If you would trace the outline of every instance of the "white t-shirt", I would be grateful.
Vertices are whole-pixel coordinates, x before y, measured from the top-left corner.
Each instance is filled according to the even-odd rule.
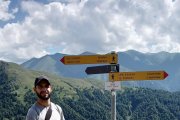
[[[26,120],[45,120],[45,117],[47,112],[49,108],[49,105],[48,107],[44,107],[39,105],[35,103],[35,105],[34,103],[28,111],[26,118]],[[62,110],[60,106],[55,104],[51,102],[52,116],[51,114],[50,120],[65,120],[64,117]]]

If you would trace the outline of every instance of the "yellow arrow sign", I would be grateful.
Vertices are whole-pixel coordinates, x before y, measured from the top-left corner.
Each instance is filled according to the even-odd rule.
[[[109,73],[109,80],[112,81],[126,81],[130,80],[128,81],[133,80],[161,80],[165,79],[168,75],[165,71],[141,71],[139,72],[119,72]]]
[[[64,64],[100,64],[109,63],[109,64],[111,63],[116,64],[118,61],[118,55],[116,54],[108,54],[104,55],[91,55],[77,56],[73,55],[75,56],[64,56],[60,61]]]

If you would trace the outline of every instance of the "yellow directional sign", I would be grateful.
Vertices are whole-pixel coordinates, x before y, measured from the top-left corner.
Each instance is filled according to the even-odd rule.
[[[82,55],[78,56],[75,55],[71,56],[64,56],[60,61],[64,64],[102,64],[107,63],[112,64],[110,63],[116,64],[118,61],[118,55],[116,54],[108,54],[104,55],[88,55],[80,56]]]
[[[138,72],[119,72],[109,73],[109,80],[112,81],[126,81],[130,80],[128,81],[135,80],[161,80],[165,79],[168,75],[165,71],[140,71]]]

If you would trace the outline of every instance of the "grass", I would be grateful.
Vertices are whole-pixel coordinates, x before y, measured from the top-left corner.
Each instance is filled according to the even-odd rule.
[[[20,65],[13,63],[9,63],[8,72],[8,77],[11,82],[15,85],[18,86],[18,89],[16,89],[12,92],[17,93],[17,97],[23,104],[25,92],[26,93],[30,88],[32,90],[34,86],[34,81],[36,77],[42,75],[46,75],[49,79],[51,83],[53,88],[57,88],[62,89],[62,92],[58,94],[60,98],[67,97],[71,98],[74,97],[76,98],[76,91],[77,87],[79,89],[91,88],[92,86],[98,88],[104,89],[104,86],[103,81],[91,79],[80,79],[68,78],[60,77],[56,75],[44,72],[29,70],[20,66]]]

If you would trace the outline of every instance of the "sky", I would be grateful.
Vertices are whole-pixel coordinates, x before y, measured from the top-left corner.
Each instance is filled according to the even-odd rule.
[[[154,53],[162,51],[171,52],[180,52],[180,0],[0,0],[0,60],[17,63],[20,64],[34,57],[38,58],[48,54],[62,53],[76,55],[87,51],[102,54],[110,53],[111,51],[120,52],[118,51],[135,50],[145,53],[147,52]]]

